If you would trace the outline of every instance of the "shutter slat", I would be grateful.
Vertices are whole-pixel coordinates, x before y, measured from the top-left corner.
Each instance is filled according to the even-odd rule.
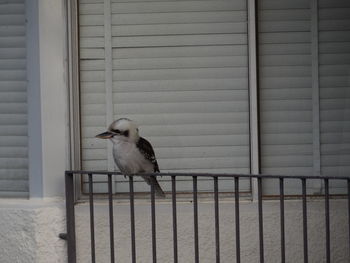
[[[307,1],[303,0],[292,0],[294,1],[286,0],[281,0],[277,1],[273,0],[263,0],[265,1],[261,1],[261,5],[259,5],[260,9],[263,10],[271,10],[278,9],[276,10],[285,9],[307,9],[309,8],[309,4]]]
[[[25,69],[26,67],[26,60],[24,59],[0,59],[0,70],[17,69]]]
[[[191,136],[192,134],[205,135],[218,135],[243,134],[248,132],[248,123],[228,124],[224,123],[219,125],[213,124],[198,124],[194,126],[189,124],[177,125],[169,125],[165,126],[159,125],[143,125],[139,128],[143,130],[141,135],[146,137],[153,136]],[[101,128],[97,126],[98,127],[88,127],[85,129],[83,137],[92,138],[97,134],[102,132]]]
[[[27,192],[28,190],[28,180],[2,180],[1,178],[0,183],[0,196],[1,196],[7,192]]]
[[[9,26],[16,25],[25,25],[25,18],[24,14],[19,14],[21,15],[15,14],[14,15],[8,14],[1,14],[0,17],[0,24],[4,26],[9,25]]]
[[[246,11],[229,11],[213,12],[207,11],[205,12],[179,12],[157,13],[135,14],[112,14],[112,25],[147,24],[161,24],[184,23],[202,23],[233,22],[237,22],[246,21],[247,17]]]
[[[229,146],[223,147],[213,146],[207,147],[201,146],[203,147],[159,147],[155,148],[158,156],[162,157],[162,159],[187,158],[198,158],[221,157],[238,157],[242,155],[242,152],[248,154],[249,150],[247,146]],[[105,148],[101,149],[92,149],[83,153],[83,158],[88,161],[93,160],[103,160],[107,158],[107,153]]]
[[[26,56],[26,49],[24,48],[12,48],[14,47],[2,48],[0,46],[0,59],[15,59],[19,58],[20,59],[24,59]]]
[[[125,13],[153,13],[176,12],[187,12],[216,11],[239,10],[246,10],[246,5],[245,1],[207,1],[203,1],[176,1],[162,2],[156,1],[152,2],[124,3],[112,3],[112,13],[116,13],[120,14]]]
[[[26,126],[24,125],[18,125],[12,126],[8,125],[4,126],[5,125],[0,125],[0,136],[25,136],[27,135]],[[1,153],[1,149],[0,151]]]
[[[349,8],[343,7],[345,8],[320,8],[319,11],[319,19],[320,21],[338,19],[349,19],[350,17],[350,8]]]
[[[0,177],[1,175],[0,183],[1,181],[2,180],[15,180],[13,181],[20,180],[24,180],[28,179],[28,172],[26,167],[23,169],[17,168],[13,169],[9,169],[1,168],[0,171]],[[0,194],[1,196],[1,191]]]
[[[319,0],[319,7],[322,8],[333,8],[338,7],[342,8],[346,7],[350,7],[350,2],[347,0],[334,0],[332,1],[328,0]]]
[[[136,25],[114,26],[112,28],[112,36],[130,36],[153,35],[153,36],[160,35],[175,35],[184,34],[188,35],[195,34],[205,34],[236,33],[242,33],[246,32],[247,26],[245,22],[236,22],[234,23],[209,23],[187,24],[170,24],[148,25]]]
[[[310,17],[311,13],[309,9],[305,8],[306,9],[293,9],[267,10],[259,10],[259,14],[261,22],[262,21],[296,21],[300,20],[303,21],[310,20]],[[262,1],[260,2],[264,2],[266,1]]]
[[[232,101],[220,102],[192,102],[186,103],[182,102],[168,103],[141,103],[134,106],[127,104],[119,104],[117,109],[115,110],[115,114],[119,114],[123,115],[128,114],[135,114],[139,112],[143,112],[145,114],[157,114],[158,112],[167,113],[185,113],[222,112],[246,112],[248,108],[248,103],[244,101],[237,101],[233,104]],[[218,126],[218,131],[220,128]]]
[[[113,60],[113,69],[117,70],[138,69],[156,69],[163,68],[174,69],[204,67],[202,68],[225,67],[240,67],[247,66],[246,56],[218,56],[216,57],[197,57],[175,58],[155,58],[133,59],[121,59]],[[102,60],[87,60],[81,62],[81,70],[104,70],[104,66],[105,62]],[[0,68],[1,66],[1,59],[0,61]]]
[[[259,47],[259,54],[262,55],[294,55],[292,54],[301,55],[310,55],[310,49],[311,47],[309,43],[294,43],[292,46],[288,43],[277,43],[273,44],[269,43],[271,44],[260,44]]]

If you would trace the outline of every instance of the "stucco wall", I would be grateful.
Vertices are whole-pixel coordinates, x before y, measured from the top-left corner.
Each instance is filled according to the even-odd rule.
[[[63,202],[51,201],[5,200],[1,200],[0,205],[0,263],[60,263],[67,262],[66,257],[66,242],[58,238],[59,233],[65,232],[65,212]]]
[[[0,204],[0,263],[59,263],[67,262],[66,251],[66,241],[59,239],[57,234],[65,232],[65,216],[64,203],[60,201],[42,201],[2,200]],[[332,262],[343,263],[349,262],[347,216],[347,202],[343,200],[331,200],[331,244]],[[244,200],[240,203],[241,215],[241,262],[258,262],[259,253],[258,234],[257,204]],[[303,262],[302,213],[300,200],[286,202],[286,249],[287,262]],[[324,201],[308,201],[309,249],[310,253],[309,262],[325,263]],[[212,201],[201,201],[199,205],[200,263],[210,263],[215,262],[214,229],[214,209]],[[279,203],[275,201],[264,201],[265,262],[273,263],[280,262],[279,237]],[[148,201],[137,201],[135,206],[136,218],[136,231],[137,263],[152,263],[150,216],[150,207]],[[193,242],[193,224],[192,203],[184,201],[178,203],[178,224],[179,262],[193,262],[194,255]],[[221,200],[220,213],[221,263],[235,262],[235,240],[234,203],[230,200]],[[162,201],[157,204],[157,242],[158,262],[163,263],[172,262],[172,234],[171,203]],[[129,204],[124,202],[115,202],[115,228],[116,256],[117,262],[130,262],[130,229]],[[96,242],[96,252],[97,262],[109,262],[109,239],[108,208],[105,201],[98,201],[95,206]],[[90,262],[90,256],[89,209],[88,204],[80,204],[76,206],[77,253],[79,262]]]
[[[349,262],[347,216],[347,204],[345,200],[331,201],[331,240],[332,262],[344,263]],[[241,202],[241,262],[258,262],[259,253],[258,232],[257,203]],[[286,252],[287,262],[299,263],[303,261],[302,216],[302,206],[300,200],[286,202],[285,206],[286,212]],[[315,262],[320,263],[325,262],[324,201],[308,201],[309,262]],[[264,201],[264,226],[265,248],[265,262],[280,262],[279,202],[275,201]],[[199,243],[201,263],[215,263],[214,212],[213,202],[204,202],[199,203],[199,226],[200,238]],[[158,262],[164,263],[173,262],[171,204],[162,202],[157,205],[157,244]],[[193,242],[193,224],[192,203],[188,202],[178,203],[178,226],[179,262],[193,262],[194,255]],[[235,262],[235,241],[234,202],[227,200],[220,203],[220,229],[221,251],[221,262]],[[136,221],[136,232],[137,262],[152,262],[150,215],[150,207],[148,203],[140,202],[135,205]],[[115,226],[116,254],[117,262],[130,262],[130,229],[129,204],[119,204],[114,206],[115,212]],[[108,209],[105,203],[101,202],[95,205],[96,216],[95,220],[96,228],[96,252],[97,262],[109,262],[109,256]],[[77,251],[79,262],[90,262],[89,224],[88,215],[89,208],[87,204],[81,204],[76,207],[77,223]]]

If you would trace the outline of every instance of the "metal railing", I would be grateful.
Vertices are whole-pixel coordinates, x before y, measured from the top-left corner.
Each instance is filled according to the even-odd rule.
[[[218,178],[233,178],[234,182],[235,212],[236,262],[241,263],[240,231],[239,178],[249,179],[256,178],[258,190],[258,205],[259,247],[260,263],[264,263],[264,245],[263,204],[262,183],[263,179],[279,179],[279,184],[280,229],[280,251],[281,263],[285,262],[285,202],[284,183],[286,179],[290,179],[301,180],[302,188],[302,211],[303,251],[304,263],[308,262],[307,198],[306,185],[307,180],[320,179],[324,181],[324,192],[325,226],[326,240],[325,244],[326,258],[327,263],[331,263],[330,220],[330,205],[329,180],[343,180],[347,182],[348,220],[349,238],[349,242],[348,246],[350,251],[350,177],[340,176],[312,176],[268,175],[226,174],[214,174],[196,173],[186,175],[192,177],[193,189],[193,215],[194,223],[193,227],[194,233],[194,262],[199,263],[198,198],[198,194],[197,181],[198,177],[203,177],[212,178],[214,182],[214,188],[215,240],[216,263],[220,263],[219,201]],[[76,263],[75,209],[74,190],[74,176],[88,175],[89,193],[90,221],[91,251],[91,262],[96,262],[95,249],[94,203],[93,188],[93,176],[108,176],[108,183],[110,250],[110,262],[115,262],[114,241],[113,204],[112,179],[112,175],[122,175],[116,172],[76,171],[65,171],[66,195],[67,238],[68,248],[68,263]],[[142,174],[142,176],[162,176],[171,177],[171,192],[172,212],[173,234],[173,259],[174,263],[178,262],[177,219],[177,202],[176,177],[185,175],[182,173],[158,173],[154,174]],[[135,225],[134,188],[134,177],[139,175],[129,175],[129,188],[131,243],[131,259],[132,263],[136,263]],[[152,255],[153,263],[157,263],[157,250],[155,190],[153,184],[150,187],[151,211],[152,249]]]

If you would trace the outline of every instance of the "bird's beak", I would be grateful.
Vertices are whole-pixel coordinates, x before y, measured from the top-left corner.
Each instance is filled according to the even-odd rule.
[[[95,137],[102,139],[107,139],[112,138],[115,134],[111,132],[107,131],[106,132],[96,135]]]

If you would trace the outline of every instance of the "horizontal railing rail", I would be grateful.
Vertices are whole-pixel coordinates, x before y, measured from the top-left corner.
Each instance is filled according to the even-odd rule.
[[[199,263],[199,240],[198,217],[198,177],[209,177],[213,179],[214,206],[215,252],[216,263],[220,263],[220,220],[218,178],[232,178],[234,181],[234,197],[235,203],[234,208],[235,214],[236,262],[241,263],[240,230],[240,221],[239,186],[240,178],[256,178],[258,190],[258,201],[259,253],[260,263],[264,263],[264,233],[263,210],[263,198],[262,183],[264,179],[279,179],[280,232],[280,240],[281,262],[286,262],[285,253],[286,248],[285,237],[285,180],[290,179],[301,180],[302,220],[303,244],[303,254],[304,262],[307,263],[309,255],[308,242],[307,201],[307,189],[306,184],[307,180],[321,179],[324,183],[325,235],[326,240],[325,244],[326,258],[327,263],[331,263],[330,218],[330,205],[329,180],[343,180],[347,182],[347,193],[346,195],[348,203],[348,232],[349,242],[348,247],[350,251],[350,177],[346,176],[315,176],[293,175],[268,175],[234,174],[185,173],[155,173],[151,174],[142,174],[143,177],[148,176],[165,176],[171,178],[171,193],[173,233],[173,262],[178,263],[177,214],[177,203],[176,176],[187,176],[192,178],[193,211],[194,251],[194,262]],[[110,262],[115,262],[114,239],[114,225],[112,181],[112,175],[123,175],[119,172],[99,171],[65,171],[66,193],[66,201],[67,233],[66,237],[68,244],[68,263],[76,263],[76,242],[75,223],[74,176],[88,175],[90,220],[91,262],[96,262],[95,247],[94,202],[93,187],[93,176],[107,176],[108,192],[109,222],[110,256]],[[135,221],[134,186],[134,177],[139,175],[127,175],[129,182],[130,222],[131,250],[131,262],[136,263]],[[155,187],[150,185],[151,213],[152,249],[152,257],[153,263],[157,262],[156,206],[155,199]]]

